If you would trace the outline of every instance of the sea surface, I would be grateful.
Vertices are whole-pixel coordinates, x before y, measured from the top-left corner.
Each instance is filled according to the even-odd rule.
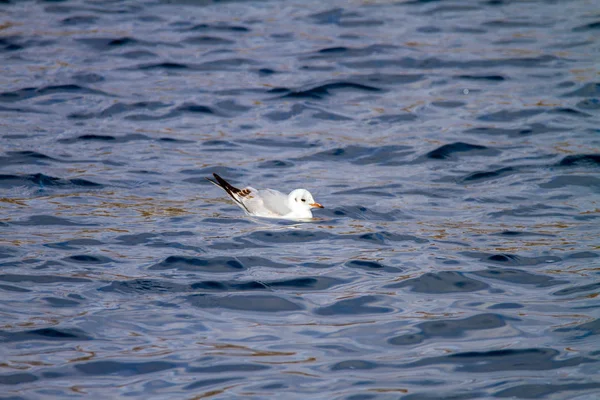
[[[0,3],[0,399],[9,399],[385,399],[600,399],[600,9],[596,1],[424,0],[154,1],[8,1]],[[286,221],[249,217],[206,178],[216,172],[238,187],[308,189],[326,209],[315,211],[313,221]]]

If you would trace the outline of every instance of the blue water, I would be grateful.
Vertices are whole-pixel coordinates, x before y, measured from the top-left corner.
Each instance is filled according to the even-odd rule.
[[[0,9],[0,399],[94,398],[195,399],[490,399],[600,399],[600,77],[600,15],[593,1],[124,1],[6,1]],[[315,221],[297,223],[248,217],[220,190],[204,179],[215,171],[238,186],[281,189],[307,188],[326,209],[315,211]]]

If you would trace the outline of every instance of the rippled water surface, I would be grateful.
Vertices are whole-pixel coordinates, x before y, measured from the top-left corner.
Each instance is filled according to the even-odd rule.
[[[0,6],[0,397],[13,399],[72,398],[132,398],[447,399],[521,398],[594,399],[600,397],[600,205],[600,9],[595,1],[106,1],[4,1]],[[297,223],[248,217],[206,178],[215,171],[235,184],[289,190],[305,186],[326,209],[315,211],[315,221]]]

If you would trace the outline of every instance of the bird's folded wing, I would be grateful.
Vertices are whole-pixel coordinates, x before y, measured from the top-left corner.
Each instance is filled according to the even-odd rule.
[[[287,205],[287,196],[281,192],[271,189],[265,189],[257,190],[250,187],[246,189],[251,189],[251,194],[244,199],[244,204],[250,212],[258,214],[265,213],[281,216],[285,215],[291,212],[291,210]]]

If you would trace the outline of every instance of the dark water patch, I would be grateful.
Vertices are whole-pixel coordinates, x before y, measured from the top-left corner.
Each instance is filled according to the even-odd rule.
[[[196,114],[219,115],[214,108],[202,104],[192,103],[185,103],[176,107],[173,111],[168,114],[169,117],[171,117],[182,114],[192,114],[192,115]]]
[[[331,194],[335,195],[339,195],[350,196],[354,195],[363,196],[363,195],[372,196],[380,198],[385,198],[383,197],[391,198],[398,197],[394,192],[398,192],[402,185],[394,184],[389,184],[391,185],[373,186],[361,187],[352,189],[334,192]]]
[[[295,89],[281,88],[277,88],[271,89],[268,93],[280,95],[280,98],[298,98],[321,99],[325,97],[330,96],[332,91],[355,91],[378,92],[382,91],[382,89],[376,87],[348,81],[335,81],[304,89],[300,88]]]
[[[394,163],[407,163],[406,157],[414,154],[414,150],[409,146],[393,145],[377,147],[368,147],[353,145],[345,147],[337,148],[318,152],[317,153],[296,159],[301,162],[312,161],[324,162],[331,161],[349,162],[358,165],[378,164],[387,165],[394,165]]]
[[[57,308],[75,307],[81,305],[81,302],[62,298],[52,297],[44,297],[41,299],[48,303],[48,305],[52,307]]]
[[[10,36],[6,37],[0,38],[0,52],[9,52],[22,50],[25,46],[24,45],[19,43],[22,38],[19,36]]]
[[[555,279],[554,278],[542,275],[530,273],[516,269],[509,269],[505,268],[501,269],[497,268],[489,268],[491,269],[470,272],[472,274],[483,278],[487,278],[499,280],[510,283],[526,285],[534,285],[537,287],[548,287],[568,283],[568,281]]]
[[[534,28],[532,27],[538,28],[550,26],[552,24],[535,22],[528,20],[514,20],[502,19],[500,20],[493,20],[482,23],[483,26],[494,28]]]
[[[513,175],[521,171],[515,167],[505,167],[496,170],[488,171],[479,171],[471,173],[463,177],[459,178],[459,182],[468,183],[475,183],[498,179]]]
[[[320,24],[337,24],[345,13],[348,11],[345,11],[341,8],[335,8],[329,10],[309,15],[308,17],[315,23]],[[357,14],[352,13],[351,16],[356,16]]]
[[[95,23],[100,19],[96,16],[92,15],[76,15],[68,17],[61,20],[61,24],[67,26],[90,25]]]
[[[209,61],[197,65],[196,69],[203,71],[220,71],[235,70],[240,68],[245,67],[253,66],[258,64],[258,62],[250,59],[242,58],[227,58],[219,60]]]
[[[578,393],[577,397],[579,397],[589,390],[594,390],[594,393],[589,393],[590,397],[595,395],[593,394],[598,392],[593,389],[600,389],[600,383],[591,382],[589,383],[581,383],[573,382],[566,384],[523,384],[514,386],[510,388],[504,389],[494,393],[494,397],[504,398],[535,399],[546,398],[550,396],[557,397],[560,393],[577,391]]]
[[[600,83],[595,83],[591,82],[593,83],[588,83],[584,85],[580,88],[568,93],[567,93],[562,96],[567,97],[600,97]]]
[[[10,374],[0,375],[0,384],[5,385],[17,385],[21,384],[35,382],[40,378],[32,374],[28,373],[16,373]]]
[[[510,128],[488,127],[478,127],[469,129],[463,132],[469,134],[499,135],[502,135],[512,137],[516,137],[533,135],[551,133],[556,133],[564,131],[566,129],[551,127],[541,123],[533,123],[527,128],[516,128],[512,129]]]
[[[501,82],[505,80],[506,79],[504,76],[500,75],[459,75],[455,77],[458,79],[469,80],[480,81]]]
[[[0,175],[0,187],[11,188],[19,187],[29,185],[31,185],[42,188],[47,187],[69,189],[80,187],[93,188],[100,188],[104,186],[101,184],[78,178],[72,179],[65,179],[49,176],[39,173],[31,175]]]
[[[524,305],[516,303],[498,303],[488,307],[489,310],[493,310],[510,309],[520,309],[525,307]]]
[[[585,110],[596,111],[600,110],[600,100],[596,98],[592,98],[594,99],[586,99],[581,101],[576,104],[576,107],[580,108]]]
[[[7,292],[26,293],[33,291],[28,289],[27,289],[11,285],[8,285],[0,284],[0,290],[6,291]]]
[[[595,177],[586,175],[561,175],[553,178],[549,181],[544,183],[540,183],[538,187],[546,189],[551,189],[566,188],[572,186],[578,186],[588,188],[597,191],[600,187],[600,178]]]
[[[252,30],[246,26],[238,25],[232,25],[227,23],[221,22],[209,24],[203,23],[195,25],[184,30],[191,31],[197,31],[201,32],[206,31],[219,31],[239,33],[242,32],[249,32]]]
[[[465,102],[457,101],[435,101],[431,103],[431,105],[436,107],[449,109],[454,108],[464,107],[466,104]]]
[[[314,119],[330,121],[344,121],[351,120],[351,118],[338,114],[332,113],[316,107],[299,104],[295,104],[287,111],[274,111],[264,114],[264,117],[272,121],[277,122],[284,121],[301,116],[303,114],[310,114],[310,117]]]
[[[315,314],[324,316],[343,315],[379,314],[392,312],[394,309],[387,307],[373,306],[367,305],[381,300],[381,296],[360,296],[362,297],[340,300],[329,306],[319,308],[315,310]]]
[[[290,290],[295,292],[309,290],[325,290],[346,282],[340,279],[317,276],[318,277],[305,277],[273,281],[269,280],[253,281],[240,282],[232,281],[205,281],[193,283],[190,288],[193,290],[200,290],[226,292],[237,291],[251,291],[255,290],[264,291],[268,291],[274,289],[280,290],[285,289]]]
[[[117,102],[113,104],[101,111],[96,113],[83,113],[79,112],[69,114],[69,118],[82,120],[96,118],[110,118],[125,113],[136,111],[154,111],[169,107],[171,104],[164,103],[156,101],[142,101],[144,102],[127,103]],[[102,137],[106,136],[108,140],[114,140],[117,142],[124,142],[134,140],[148,140],[147,136],[140,134],[129,134],[117,137],[108,135],[92,135],[91,134],[78,136],[84,140],[103,140]],[[60,140],[65,143],[70,143],[68,138]],[[96,136],[97,139],[92,138]]]
[[[391,273],[400,273],[405,269],[398,267],[394,267],[385,265],[381,263],[375,261],[365,260],[352,260],[345,263],[345,266],[349,268],[354,268],[363,270],[368,271],[373,271]]]
[[[387,221],[395,221],[403,218],[400,211],[396,210],[388,212],[377,212],[369,209],[363,206],[346,206],[344,207],[337,207],[333,209],[326,208],[320,215],[335,217],[351,218],[357,220]]]
[[[571,167],[571,166],[580,167],[600,167],[600,154],[578,154],[574,155],[569,155],[564,157],[558,164],[558,166]]]
[[[134,60],[151,59],[155,59],[160,58],[159,55],[153,52],[146,50],[135,50],[131,51],[125,52],[119,54],[119,56],[125,58]]]
[[[389,85],[408,84],[420,81],[426,79],[426,75],[420,74],[409,74],[375,73],[369,74],[352,74],[352,81],[360,83],[367,85],[374,85],[377,87],[384,85]]]
[[[448,159],[456,159],[457,153],[467,153],[470,155],[475,155],[496,156],[501,153],[498,150],[489,148],[485,146],[477,145],[461,142],[454,142],[456,143],[447,144],[440,147],[427,153],[426,157],[433,159],[447,160]]]
[[[221,296],[199,294],[186,297],[192,306],[200,308],[221,308],[239,311],[262,312],[290,312],[302,310],[305,308],[296,303],[278,296],[272,295],[232,295],[223,297]]]
[[[12,258],[18,255],[20,253],[17,249],[6,246],[0,246],[0,259]]]
[[[112,281],[109,285],[98,288],[97,290],[101,292],[112,292],[124,294],[165,293],[177,293],[190,291],[190,285],[185,285],[167,281],[166,280],[148,279],[133,279],[135,280],[123,281]]]
[[[593,291],[600,290],[600,282],[596,282],[598,283],[586,284],[588,285],[573,286],[565,288],[553,293],[553,295],[558,296],[566,296],[571,295]]]
[[[576,339],[582,339],[591,336],[600,334],[600,319],[595,319],[578,325],[558,328],[553,331],[558,332],[564,332],[577,334]]]
[[[369,242],[375,244],[389,244],[389,242],[403,242],[408,241],[416,243],[428,243],[427,239],[420,238],[415,236],[391,233],[386,231],[378,231],[364,234],[356,235],[347,235],[342,238],[348,238],[353,240],[364,241]]]
[[[306,111],[311,109],[309,107],[299,104],[294,104],[286,111],[282,111],[278,110],[269,112],[264,114],[264,117],[274,122],[285,121],[295,117],[299,116]]]
[[[418,277],[405,280],[394,284],[386,285],[385,288],[399,288],[410,287],[413,292],[436,294],[471,292],[488,289],[489,285],[481,281],[470,278],[464,275],[464,273],[453,271],[442,271],[436,273],[428,272]]]
[[[558,351],[550,348],[530,348],[526,349],[515,349],[497,350],[478,352],[466,352],[437,357],[425,358],[416,362],[405,365],[408,368],[431,366],[443,364],[456,365],[456,372],[485,373],[507,371],[545,371],[578,366],[596,361],[589,358],[577,356],[576,357],[556,359],[560,354]]]
[[[209,258],[178,256],[169,256],[163,261],[150,267],[149,270],[173,270],[211,272],[216,273],[237,272],[251,268],[258,267],[264,267],[277,268],[286,267],[286,265],[277,263],[264,258],[252,256],[224,257],[223,256]]]
[[[235,141],[238,143],[269,148],[305,149],[318,147],[319,143],[299,138],[286,138],[282,137],[280,138],[274,137],[270,138],[260,137],[255,138],[243,139]]]
[[[98,255],[94,255],[82,254],[80,255],[75,255],[65,258],[65,262],[66,261],[73,263],[85,265],[104,264],[114,262],[114,260],[104,256]]]
[[[291,162],[279,160],[268,160],[270,161],[265,161],[260,163],[257,167],[263,169],[273,169],[290,168],[294,166],[295,164]]]
[[[460,400],[483,399],[489,396],[486,393],[473,390],[469,390],[469,392],[465,393],[460,389],[455,391],[451,394],[445,393],[435,393],[419,392],[400,397],[403,400]],[[425,387],[432,386],[432,382],[417,382],[421,385]]]
[[[164,371],[179,367],[176,363],[160,361],[138,362],[103,361],[93,361],[91,362],[75,364],[74,368],[79,371],[87,375],[99,375],[103,376],[116,375],[123,377],[124,376],[134,376]]]
[[[117,48],[121,48],[126,46],[149,45],[156,45],[159,43],[153,43],[136,39],[131,37],[119,37],[115,38],[111,37],[95,37],[93,38],[80,38],[75,40],[80,43],[81,43],[90,47],[96,51],[104,51],[111,50]],[[161,43],[161,45],[166,45],[165,43]]]
[[[512,122],[520,120],[525,119],[544,113],[546,111],[543,109],[525,109],[521,110],[513,110],[515,111],[504,110],[479,116],[477,119],[482,121],[501,122]]]
[[[34,341],[83,341],[92,340],[92,337],[82,330],[77,328],[60,329],[56,328],[43,328],[39,329],[22,331],[0,331],[0,342],[11,342]]]
[[[157,141],[161,142],[174,143],[183,144],[187,144],[196,143],[192,140],[187,140],[179,139],[168,137],[160,137],[162,138],[158,138]],[[157,174],[156,172],[152,172],[152,173]]]
[[[278,73],[278,71],[268,68],[261,68],[257,70],[258,74],[262,76],[267,76],[272,75]]]
[[[64,218],[57,217],[48,215],[34,215],[23,221],[15,221],[11,222],[12,225],[25,226],[88,226],[95,226],[95,224],[76,223]]]
[[[409,113],[402,114],[391,114],[383,115],[376,117],[368,119],[368,123],[371,125],[382,123],[387,124],[395,124],[414,121],[418,119],[417,115]]]
[[[600,21],[596,21],[591,23],[578,26],[572,29],[575,32],[582,32],[600,30]]]
[[[573,209],[566,207],[549,206],[545,204],[535,204],[528,206],[520,206],[512,209],[508,209],[498,212],[492,212],[488,214],[491,217],[499,218],[510,217],[521,217],[534,218],[553,217],[572,218],[572,215],[568,213]],[[561,210],[563,212],[558,212],[557,210]]]
[[[10,107],[0,106],[0,112],[22,113],[45,114],[46,114],[46,112],[36,109],[28,107]]]
[[[187,385],[182,388],[185,390],[195,390],[199,388],[203,388],[209,386],[213,386],[220,385],[227,382],[244,379],[243,377],[232,377],[230,378],[217,378],[213,379],[197,380],[193,383]]]
[[[506,318],[499,314],[485,313],[462,319],[448,319],[431,321],[427,321],[416,325],[415,328],[420,330],[420,332],[396,336],[388,340],[388,343],[395,345],[413,345],[422,343],[423,341],[439,337],[448,338],[456,338],[465,336],[470,331],[496,329],[506,326]]]
[[[252,108],[251,107],[240,104],[237,102],[233,100],[223,100],[225,101],[220,101],[215,104],[218,109],[223,112],[242,113],[248,111]]]
[[[48,165],[48,162],[63,162],[57,159],[35,151],[10,151],[6,152],[6,156],[0,158],[0,166],[14,165],[25,164],[44,165]]]
[[[287,230],[283,231],[255,231],[245,236],[245,238],[251,241],[256,241],[268,244],[289,244],[321,241],[334,238],[337,236],[330,233],[322,231],[293,230]]]
[[[237,144],[226,140],[207,140],[202,142],[203,147],[204,146],[213,147],[221,147],[219,146],[230,148],[234,148],[239,147]]]
[[[186,38],[183,42],[195,45],[217,46],[224,45],[230,45],[235,43],[234,41],[227,39],[219,37],[201,35],[203,36],[195,36]]]
[[[445,60],[433,57],[422,59],[417,59],[410,57],[405,57],[398,59],[373,59],[365,61],[344,62],[342,65],[349,68],[362,69],[385,68],[408,69],[420,69],[424,70],[449,68],[456,69],[468,69],[472,68],[485,69],[497,69],[505,67],[528,68],[542,68],[559,60],[557,57],[549,55],[543,55],[538,57],[509,58],[495,59],[486,59],[463,61],[455,61]]]
[[[177,107],[170,115],[172,116],[176,113],[197,114],[203,114],[218,115],[219,113],[213,108],[209,106],[199,104],[190,102],[187,102]]]
[[[152,233],[141,233],[139,234],[125,235],[121,235],[115,238],[118,244],[122,245],[131,246],[135,246],[143,244],[148,244],[152,242],[152,239],[158,238],[161,235]]]
[[[555,235],[538,233],[534,232],[514,231],[510,230],[512,231],[503,231],[495,235],[497,235],[511,237],[555,237]]]
[[[554,108],[549,112],[553,114],[566,115],[577,117],[582,117],[584,118],[591,117],[591,115],[587,113],[571,108],[565,107],[564,107],[560,107],[558,108]]]
[[[440,28],[435,26],[428,25],[426,26],[418,27],[416,30],[417,32],[422,33],[430,34],[434,34],[442,32],[442,28],[441,30]]]
[[[562,258],[555,256],[528,257],[505,253],[495,254],[476,252],[462,252],[459,254],[469,257],[478,259],[482,261],[489,262],[506,266],[532,266],[557,262],[562,261]]]
[[[186,102],[176,107],[175,107],[168,112],[163,114],[134,114],[126,115],[124,119],[135,121],[146,121],[163,120],[184,116],[205,117],[203,116],[220,117],[225,117],[226,115],[220,110],[214,107],[190,102]]]
[[[61,93],[66,93],[82,95],[90,95],[113,96],[105,92],[80,85],[72,84],[66,84],[64,85],[52,85],[39,88],[25,88],[13,91],[0,93],[0,102],[16,102],[36,97]]]
[[[362,47],[351,47],[341,46],[324,48],[318,51],[313,55],[307,58],[321,59],[362,57],[369,56],[373,54],[382,54],[389,53],[390,50],[394,50],[398,48],[396,45],[375,44]]]
[[[141,70],[165,70],[169,71],[174,70],[180,70],[195,69],[193,65],[181,63],[169,62],[161,62],[159,63],[153,63],[138,65],[134,68]]]
[[[597,253],[589,251],[585,251],[581,252],[571,253],[564,258],[568,260],[573,260],[589,258],[596,258],[600,257],[600,255]]]
[[[80,278],[76,278],[65,276],[43,275],[30,275],[8,274],[2,274],[0,277],[0,281],[11,282],[15,283],[24,282],[30,282],[43,284],[64,283],[78,283],[91,282],[91,279]]]

